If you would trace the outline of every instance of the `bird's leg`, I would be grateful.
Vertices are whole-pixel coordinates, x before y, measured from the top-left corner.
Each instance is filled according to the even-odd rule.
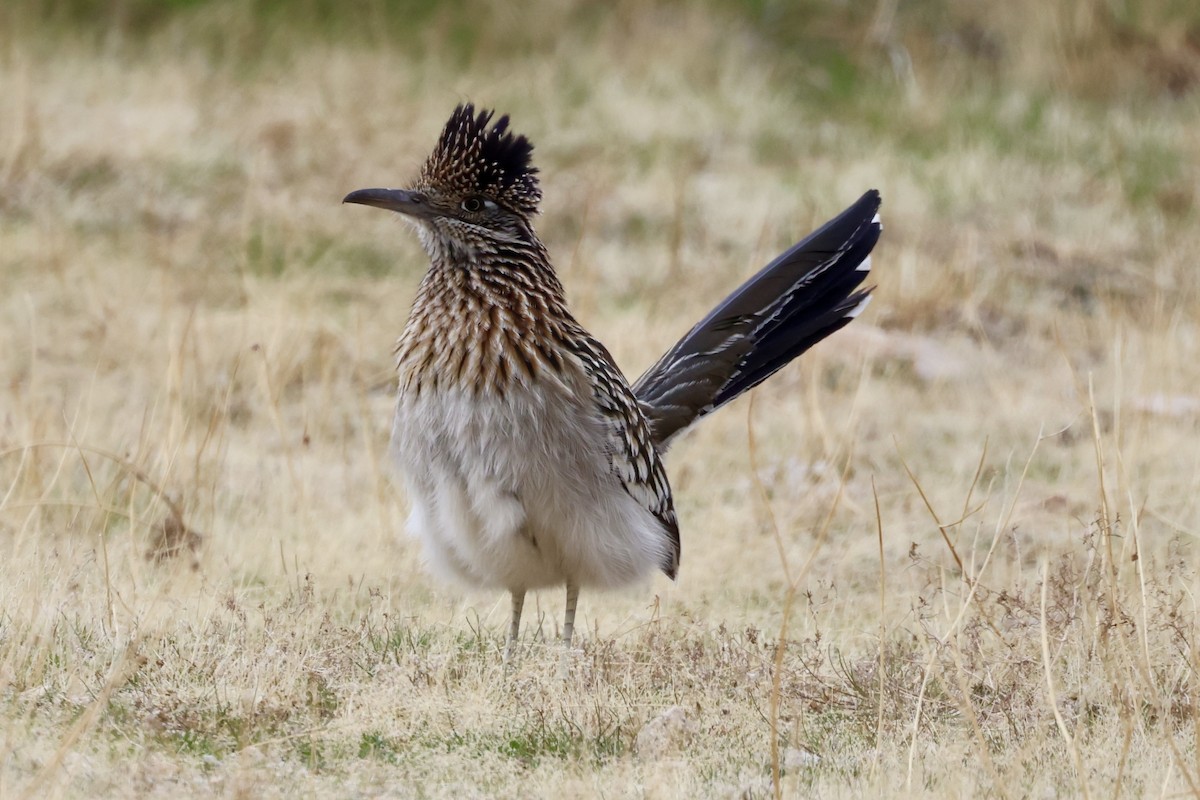
[[[566,585],[566,605],[562,638],[565,645],[569,647],[572,641],[575,616],[579,592],[579,586],[569,582]]]
[[[509,661],[515,649],[519,634],[520,621],[524,604],[525,590],[512,590],[511,595],[511,617],[510,630],[507,644],[505,649],[504,658],[505,664]]]

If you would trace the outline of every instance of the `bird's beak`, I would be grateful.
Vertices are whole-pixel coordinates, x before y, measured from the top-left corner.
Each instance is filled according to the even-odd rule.
[[[393,211],[417,218],[429,217],[433,215],[429,205],[427,195],[418,191],[398,189],[371,188],[354,191],[344,197],[343,203],[360,204]]]

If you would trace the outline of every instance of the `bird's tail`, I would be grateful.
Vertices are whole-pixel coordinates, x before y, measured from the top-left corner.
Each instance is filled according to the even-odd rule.
[[[633,389],[650,423],[656,444],[661,448],[689,425],[756,386],[813,345],[845,325],[864,309],[870,298],[871,287],[856,291],[870,270],[870,254],[881,233],[879,192],[871,190],[838,216],[786,251],[724,300],[635,382]]]

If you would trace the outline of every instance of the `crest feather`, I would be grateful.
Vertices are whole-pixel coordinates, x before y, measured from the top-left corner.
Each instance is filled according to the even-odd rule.
[[[422,171],[422,181],[445,190],[464,193],[477,192],[491,196],[498,202],[516,210],[536,213],[541,197],[541,193],[532,162],[533,145],[525,136],[512,133],[509,129],[509,117],[505,114],[489,126],[495,112],[483,109],[477,113],[472,103],[458,105],[447,122],[435,148]]]

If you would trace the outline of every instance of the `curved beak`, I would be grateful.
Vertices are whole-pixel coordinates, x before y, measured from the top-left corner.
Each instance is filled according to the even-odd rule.
[[[354,191],[344,197],[343,202],[371,206],[415,217],[428,217],[432,215],[427,196],[423,192],[401,189],[370,188]]]

